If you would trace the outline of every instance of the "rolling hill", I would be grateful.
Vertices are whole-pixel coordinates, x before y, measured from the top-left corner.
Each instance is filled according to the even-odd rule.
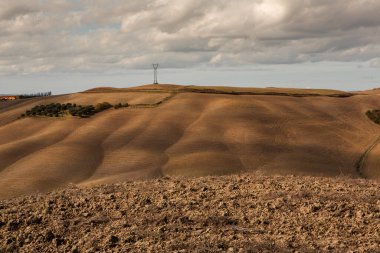
[[[350,93],[332,90],[283,89],[275,88],[247,88],[163,85],[149,85],[122,89],[102,87],[80,93],[7,102],[0,102],[0,198],[8,198],[38,191],[44,192],[72,184],[84,186],[141,179],[152,179],[166,175],[192,177],[197,176],[231,174],[258,171],[266,175],[285,174],[333,177],[339,175],[354,177],[380,178],[377,159],[380,148],[373,144],[380,135],[380,127],[369,120],[364,113],[368,110],[380,108],[379,94],[374,92]],[[54,103],[96,104],[105,101],[112,103],[130,103],[130,108],[111,109],[84,119],[71,117],[59,118],[17,118],[25,111],[36,105]],[[360,167],[357,163],[369,147],[373,147]]]

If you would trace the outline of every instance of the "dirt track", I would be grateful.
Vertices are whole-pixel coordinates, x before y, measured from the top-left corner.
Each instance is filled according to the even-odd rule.
[[[193,179],[162,178],[157,180],[134,182],[83,189],[74,187],[44,195],[34,195],[0,202],[0,252],[44,252],[94,252],[98,251],[123,252],[298,252],[380,252],[380,182],[339,178],[285,177],[266,177],[255,175],[243,175],[241,176],[208,177]]]
[[[377,147],[380,141],[380,136],[376,138],[376,139],[368,148],[363,154],[358,161],[356,166],[357,168],[358,175],[363,178],[367,178],[369,177],[365,175],[365,168],[368,162],[367,163],[368,158],[373,150]]]

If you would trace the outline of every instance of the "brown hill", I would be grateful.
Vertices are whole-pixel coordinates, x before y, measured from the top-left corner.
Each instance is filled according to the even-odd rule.
[[[150,91],[157,92],[185,92],[202,93],[221,94],[244,95],[272,95],[295,96],[320,96],[343,97],[348,97],[354,95],[351,93],[342,91],[327,89],[307,89],[285,88],[279,88],[273,87],[263,88],[241,87],[210,86],[197,86],[191,85],[185,86],[173,84],[161,84],[157,85],[154,84],[150,85],[146,85],[134,87],[126,88],[100,87],[91,89],[85,92],[92,93],[102,93],[109,92],[113,93],[118,92],[126,92],[141,91],[146,92]]]
[[[380,134],[380,127],[369,120],[364,113],[369,109],[380,108],[380,101],[377,95],[354,95],[345,92],[326,90],[269,89],[218,87],[204,87],[169,85],[151,86],[123,89],[112,89],[104,88],[81,93],[44,98],[24,100],[10,104],[3,101],[0,105],[0,198],[6,198],[36,191],[47,191],[70,184],[87,185],[117,182],[127,180],[156,178],[165,175],[188,176],[218,175],[257,170],[269,175],[282,174],[333,176],[344,174],[354,177],[361,175],[370,178],[379,178],[377,167],[370,154],[361,168],[364,172],[358,173],[357,162]],[[56,119],[50,118],[28,118],[16,120],[18,116],[35,105],[56,102],[64,103],[93,104],[105,101],[112,103],[127,102],[133,106],[117,110],[111,109],[87,119],[71,118]]]
[[[380,183],[368,180],[355,180],[344,178],[278,177],[265,177],[258,175],[241,175],[239,176],[209,177],[192,179],[164,178],[157,180],[134,182],[83,189],[72,186],[67,189],[50,193],[46,195],[34,195],[0,202],[0,252],[228,252],[232,253],[257,252],[380,252]]]

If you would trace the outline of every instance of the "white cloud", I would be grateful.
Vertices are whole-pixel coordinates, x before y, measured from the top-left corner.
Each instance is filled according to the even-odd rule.
[[[230,67],[257,64],[281,64],[314,61],[344,61],[371,62],[375,66],[380,54],[380,47],[378,43],[380,39],[380,2],[376,0],[347,0],[343,1],[319,0],[238,0],[234,1],[222,0],[180,0],[159,0],[151,1],[145,0],[115,1],[101,0],[5,0],[0,2],[0,74],[46,72],[59,72],[74,71],[99,72],[127,68],[149,68],[152,62],[160,62],[163,67],[222,66]]]

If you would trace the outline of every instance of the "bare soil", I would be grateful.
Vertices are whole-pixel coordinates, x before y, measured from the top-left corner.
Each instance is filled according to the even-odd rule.
[[[0,252],[252,252],[380,252],[380,182],[361,179],[304,177],[268,177],[252,174],[244,175],[187,179],[165,177],[160,179],[99,186],[91,188],[79,188],[75,186],[45,194],[38,194],[0,201]]]

